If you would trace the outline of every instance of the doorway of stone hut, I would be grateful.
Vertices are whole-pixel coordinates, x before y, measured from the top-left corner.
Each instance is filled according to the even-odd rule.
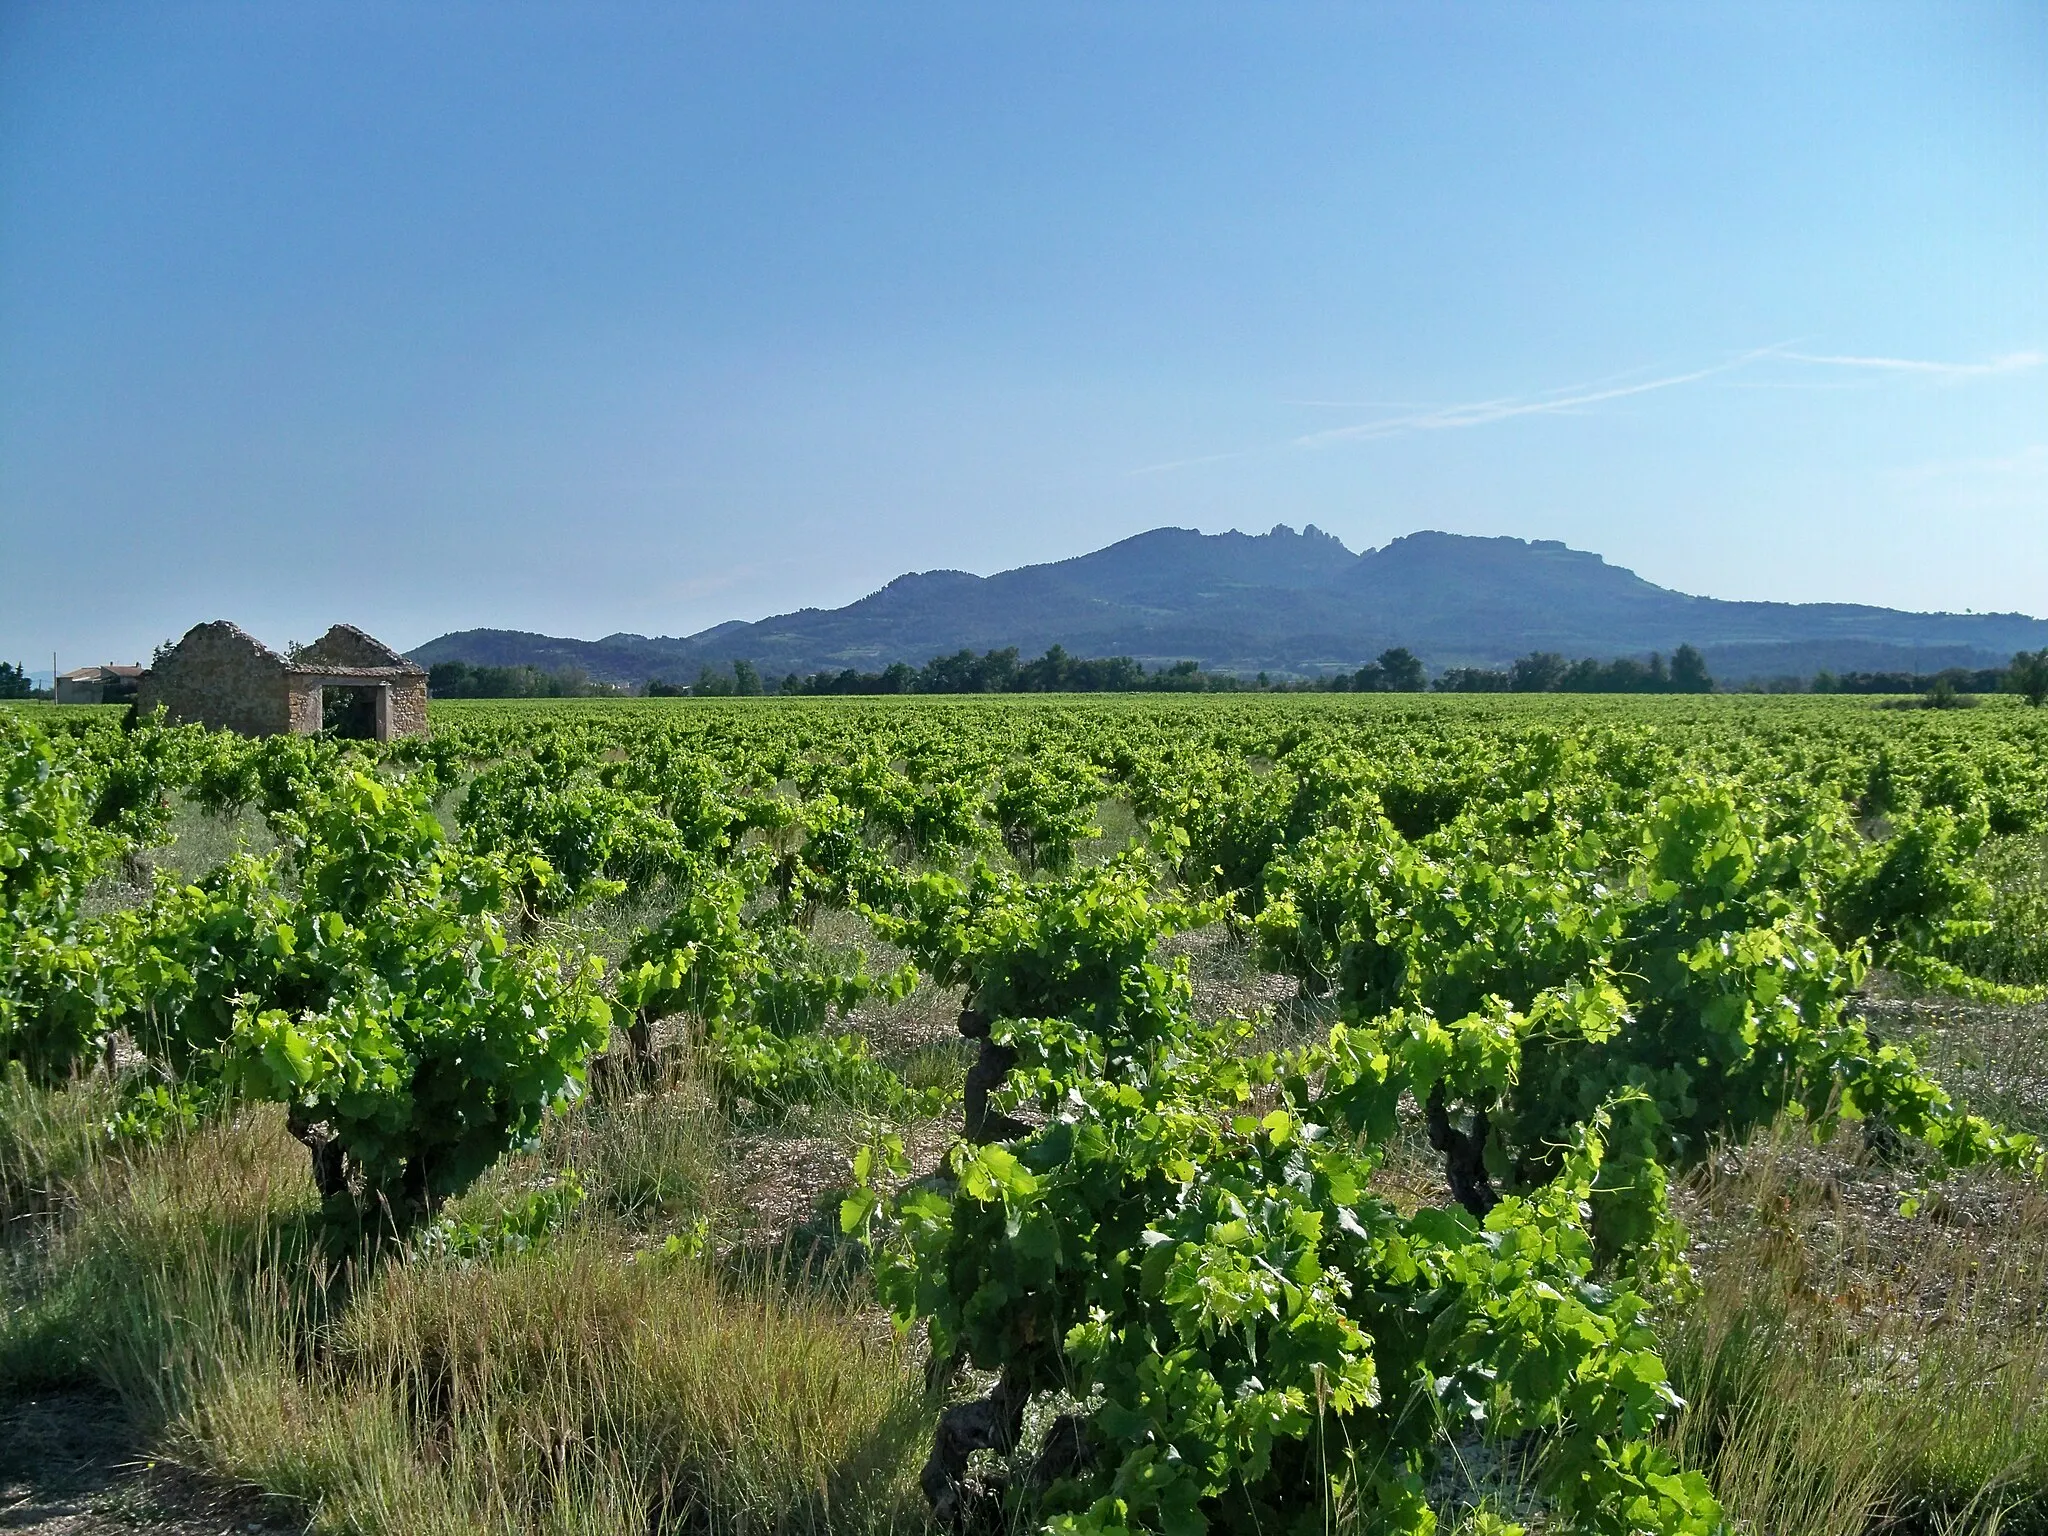
[[[348,740],[382,740],[381,721],[389,710],[384,697],[389,691],[382,685],[350,685],[324,682],[321,686],[321,735]]]

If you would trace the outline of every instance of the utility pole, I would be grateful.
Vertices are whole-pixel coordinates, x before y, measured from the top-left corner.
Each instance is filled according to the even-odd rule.
[[[52,671],[51,698],[53,705],[57,700],[57,653],[53,648],[52,657]]]

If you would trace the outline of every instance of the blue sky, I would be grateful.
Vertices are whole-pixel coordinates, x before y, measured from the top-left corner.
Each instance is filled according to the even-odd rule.
[[[1419,528],[1564,539],[1679,589],[1722,596],[2048,612],[2048,6],[2024,4],[1073,5],[69,5],[0,0],[0,655],[42,666],[135,657],[196,621],[229,616],[277,643],[350,619],[405,647],[464,626],[663,634],[860,596],[906,568],[994,569],[1073,554],[1162,523],[1216,530],[1314,522],[1362,549]]]

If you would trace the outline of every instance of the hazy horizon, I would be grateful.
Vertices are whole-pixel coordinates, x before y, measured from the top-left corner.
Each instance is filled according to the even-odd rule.
[[[196,622],[225,616],[277,644],[347,620],[405,648],[462,628],[687,635],[724,621],[848,603],[912,569],[993,571],[1069,558],[1160,525],[1249,532],[1315,523],[1358,551],[1420,529],[1559,540],[1699,596],[2041,614],[2048,572],[2048,9],[2029,4],[1938,5],[1031,8],[169,4],[115,10],[0,2],[0,658],[42,667],[139,658]]]

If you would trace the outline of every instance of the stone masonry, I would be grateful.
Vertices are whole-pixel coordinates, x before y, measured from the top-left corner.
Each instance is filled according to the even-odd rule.
[[[162,704],[171,723],[197,723],[250,735],[315,734],[322,728],[324,691],[332,686],[371,692],[375,740],[425,733],[428,678],[424,669],[351,625],[336,625],[295,659],[287,660],[230,622],[216,621],[195,626],[142,676],[135,706],[144,715]]]

